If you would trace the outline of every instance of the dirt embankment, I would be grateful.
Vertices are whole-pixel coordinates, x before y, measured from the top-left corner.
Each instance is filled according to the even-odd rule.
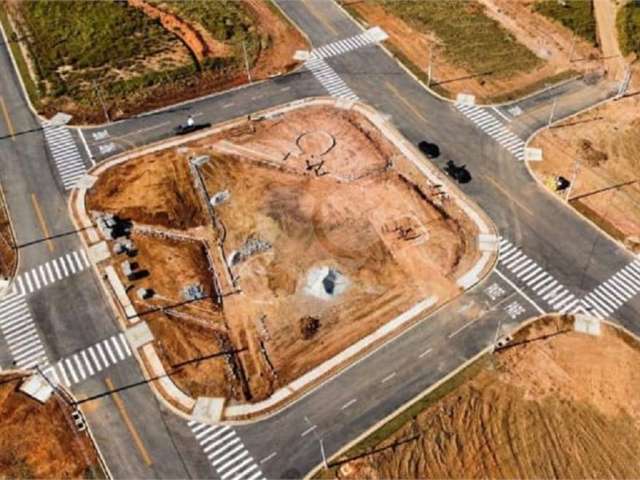
[[[535,175],[552,189],[555,176],[563,176],[573,182],[569,200],[571,205],[592,220],[611,235],[623,242],[635,252],[640,251],[640,186],[637,173],[640,169],[640,95],[640,68],[635,66],[628,96],[572,118],[537,135],[530,146],[543,149],[543,161],[530,164]],[[567,192],[557,193],[565,198]]]
[[[333,472],[340,478],[637,478],[640,474],[640,374],[637,368],[640,357],[640,345],[626,334],[607,326],[599,338],[573,332],[570,323],[555,319],[547,319],[534,325],[517,337],[516,345],[487,358],[474,376],[423,411],[388,438],[373,448],[377,453],[367,454],[334,468]]]
[[[54,394],[44,405],[17,391],[23,375],[13,374],[2,374],[0,378],[0,478],[100,478],[100,471],[96,452],[86,431],[78,432],[71,417],[71,407]]]
[[[16,245],[7,205],[5,205],[4,195],[0,191],[0,278],[8,279],[12,277],[16,272],[18,257],[18,251]]]
[[[126,0],[129,5],[140,10],[153,19],[158,19],[164,28],[178,36],[189,49],[200,64],[205,58],[216,57],[225,57],[231,55],[231,48],[223,43],[218,41],[208,32],[202,26],[188,22],[174,14],[161,9],[144,0]]]

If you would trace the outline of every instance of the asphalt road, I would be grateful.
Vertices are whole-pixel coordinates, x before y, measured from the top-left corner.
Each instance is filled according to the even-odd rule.
[[[480,285],[314,391],[278,415],[261,422],[235,429],[267,478],[299,477],[320,462],[320,438],[328,455],[495,341],[499,326],[503,329],[548,309],[540,294],[501,265]],[[390,115],[394,123],[413,144],[425,139],[439,144],[442,154],[434,163],[442,166],[448,158],[467,164],[474,180],[461,188],[490,215],[502,235],[579,298],[632,261],[633,257],[535,184],[525,166],[450,103],[431,96],[377,46],[369,46],[326,60],[361,100]],[[0,120],[0,174],[16,229],[23,272],[81,247],[66,214],[66,196],[58,173],[48,153],[39,124],[27,108],[4,47],[0,51],[0,94],[7,106],[12,126]],[[184,421],[164,411],[145,385],[120,393],[126,409],[141,440],[142,449],[124,420],[123,413],[109,396],[85,404],[85,410],[114,476],[147,478],[208,477],[216,475]],[[180,105],[114,124],[84,130],[77,141],[87,166],[109,156],[172,136],[172,128],[192,113],[197,121],[215,123],[304,97],[323,95],[327,92],[309,71],[302,69],[286,76]],[[52,362],[64,358],[117,333],[118,327],[90,269],[29,294],[28,302]],[[610,95],[612,86],[579,80],[497,109],[496,114],[523,140],[547,123],[553,109],[555,118],[563,118]],[[277,1],[317,46],[355,35],[361,31],[332,1]],[[79,399],[107,391],[106,377],[119,387],[141,380],[137,364],[130,358],[72,387]],[[636,295],[616,313],[618,321],[640,334]],[[9,358],[0,339],[0,363],[5,367]]]

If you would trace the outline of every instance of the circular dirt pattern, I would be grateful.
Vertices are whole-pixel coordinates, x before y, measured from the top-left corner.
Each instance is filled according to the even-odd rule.
[[[335,138],[330,134],[324,131],[315,131],[302,134],[296,139],[296,144],[303,154],[314,156],[322,156],[329,152],[336,144]]]

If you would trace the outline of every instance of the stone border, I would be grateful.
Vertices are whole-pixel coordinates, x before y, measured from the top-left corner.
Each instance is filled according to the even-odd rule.
[[[138,338],[132,342],[132,349],[141,366],[145,378],[149,380],[153,391],[168,408],[182,417],[212,424],[223,423],[232,424],[245,423],[272,416],[367,356],[423,319],[425,313],[433,311],[438,299],[434,297],[426,298],[331,359],[319,365],[286,386],[279,388],[269,399],[253,404],[238,404],[225,407],[222,399],[204,398],[194,399],[184,394],[167,375],[152,345],[153,336],[144,322],[136,315],[126,315],[128,301],[122,305],[114,299],[114,293],[121,288],[105,281],[107,277],[99,269],[96,263],[92,262],[99,280],[109,299],[111,306],[128,338]],[[497,230],[494,224],[478,206],[465,197],[459,189],[436,167],[428,162],[422,155],[390,122],[389,117],[364,104],[324,97],[292,101],[287,104],[262,110],[249,116],[255,119],[268,118],[273,115],[315,105],[333,106],[342,109],[351,109],[365,116],[406,159],[412,165],[430,181],[441,186],[441,191],[448,193],[455,203],[478,228],[477,246],[480,256],[475,265],[458,279],[458,285],[464,291],[478,283],[492,271],[497,261],[498,243]],[[183,137],[158,142],[141,149],[119,155],[92,168],[77,189],[73,189],[68,204],[72,220],[86,248],[91,251],[101,240],[85,209],[86,192],[101,172],[136,157],[178,146],[245,123],[247,118],[243,116],[219,124],[209,129]],[[133,328],[143,328],[143,334],[133,332]],[[438,308],[463,294],[459,293]]]
[[[112,479],[113,477],[104,457],[100,449],[89,423],[86,419],[86,417],[80,406],[76,405],[76,408],[81,414],[92,445],[96,451],[99,464],[105,474],[107,479]],[[12,369],[10,370],[4,370],[0,371],[0,375],[24,374],[24,378],[35,375],[41,375],[33,370]],[[68,388],[61,383],[56,383],[56,389],[58,389],[60,393],[67,397],[65,403],[68,401],[75,403],[77,402],[76,398]]]
[[[389,422],[416,403],[436,390],[441,386],[451,380],[462,371],[477,361],[485,355],[494,351],[496,346],[492,344],[483,349],[471,358],[464,362],[432,385],[409,400],[369,428],[353,440],[346,444],[326,460],[328,464],[335,460]],[[529,325],[549,316],[558,316],[562,317],[575,318],[575,315],[564,315],[549,313],[550,314],[540,315],[526,319],[509,331],[508,336],[514,335]],[[640,349],[640,337],[624,327],[611,321],[597,319],[602,323],[615,329],[627,335],[638,342]],[[304,480],[311,480],[324,468],[324,464],[320,463],[304,476]]]
[[[297,74],[301,69],[305,68],[304,64],[301,60],[300,64],[288,72],[279,75],[271,76],[265,79],[244,84],[217,92],[212,92],[199,97],[192,98],[151,110],[129,117],[110,122],[95,124],[72,124],[66,125],[70,128],[81,129],[89,129],[106,127],[114,124],[143,116],[186,105],[192,103],[239,90],[273,80],[275,78],[281,78],[293,74]],[[49,120],[38,112],[33,105],[32,101],[25,86],[21,73],[18,67],[9,43],[7,35],[1,22],[0,23],[0,36],[4,42],[7,51],[12,63],[15,74],[17,76],[23,96],[32,114],[42,123]],[[314,48],[310,38],[290,17],[277,3],[275,0],[268,0],[291,25],[300,33],[311,48]],[[11,27],[15,30],[10,16],[7,12],[7,17]],[[29,62],[29,59],[25,58],[25,62]],[[38,81],[33,79],[34,83]]]

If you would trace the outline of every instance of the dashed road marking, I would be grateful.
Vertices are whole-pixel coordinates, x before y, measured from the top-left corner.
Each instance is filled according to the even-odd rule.
[[[397,372],[393,372],[382,379],[381,382],[383,384],[395,377],[397,374]]]
[[[341,410],[344,410],[348,408],[354,404],[356,403],[357,399],[354,398],[345,403],[341,408]]]

